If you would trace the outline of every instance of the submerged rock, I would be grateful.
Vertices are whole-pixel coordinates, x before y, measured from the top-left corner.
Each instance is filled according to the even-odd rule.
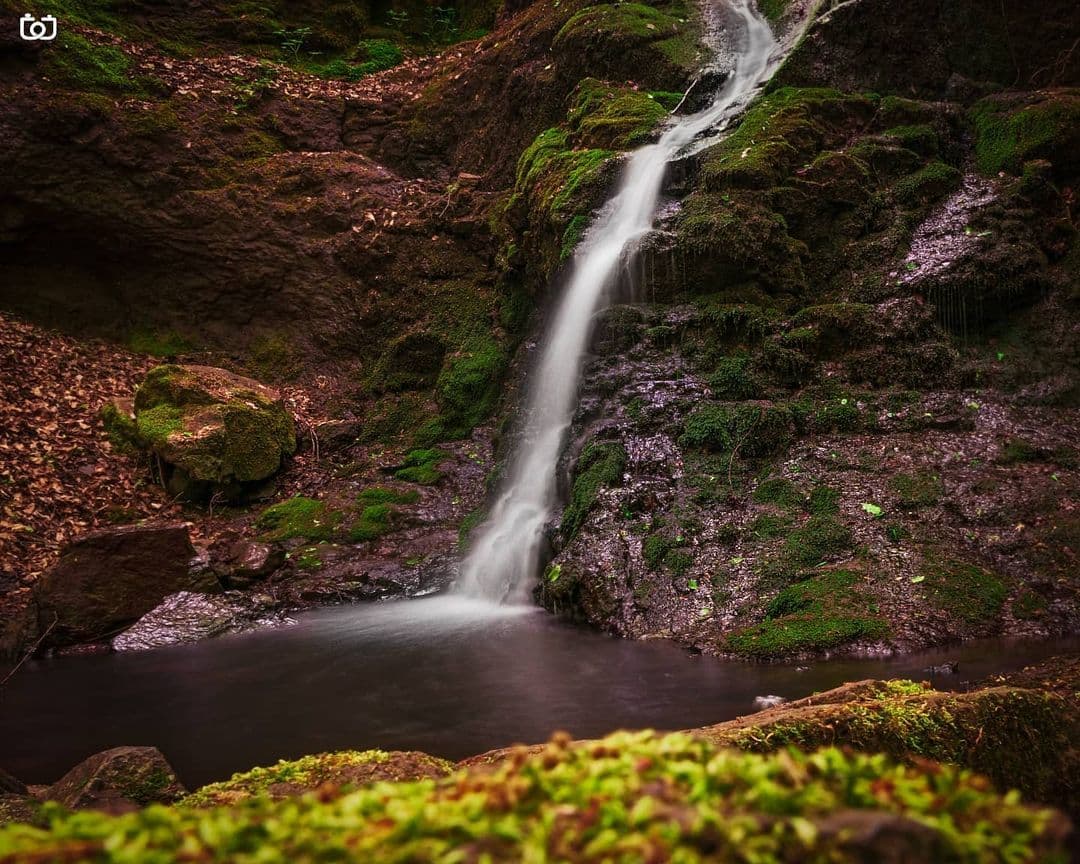
[[[63,645],[103,638],[130,624],[159,604],[166,596],[181,591],[215,591],[221,589],[215,576],[192,564],[197,559],[185,525],[172,525],[124,527],[94,533],[77,540],[65,550],[56,566],[46,573],[35,587],[40,629],[51,628],[48,639],[50,644]]]
[[[72,769],[50,788],[47,797],[71,809],[95,809],[113,812],[122,812],[153,803],[171,803],[183,797],[187,791],[180,782],[171,766],[160,751],[153,747],[118,747],[92,756]]]
[[[240,632],[283,623],[288,620],[278,611],[276,602],[270,597],[232,592],[216,595],[191,592],[179,592],[168,597],[157,607],[145,615],[130,628],[112,640],[112,647],[118,651],[142,650],[175,644],[189,643],[231,632]]]
[[[278,471],[284,458],[296,451],[296,438],[292,416],[283,406],[278,392],[256,381],[214,367],[167,365],[152,369],[137,391],[134,405],[136,427],[140,441],[167,466],[165,479],[171,492],[189,499],[204,499],[218,493],[230,498],[241,497]]]

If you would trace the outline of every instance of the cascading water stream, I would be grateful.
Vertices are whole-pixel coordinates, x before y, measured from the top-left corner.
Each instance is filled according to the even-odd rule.
[[[539,563],[544,528],[556,504],[556,468],[574,412],[587,344],[595,314],[602,309],[622,264],[641,238],[652,230],[668,163],[698,136],[733,116],[771,72],[777,45],[770,28],[750,0],[732,0],[731,9],[743,23],[742,47],[735,68],[708,109],[676,120],[657,142],[634,151],[626,164],[616,192],[575,253],[569,282],[541,349],[540,359],[530,383],[521,436],[487,521],[478,530],[476,539],[463,565],[459,593],[496,602],[524,602]]]

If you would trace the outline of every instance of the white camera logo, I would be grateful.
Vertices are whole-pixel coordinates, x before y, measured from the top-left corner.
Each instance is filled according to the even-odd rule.
[[[51,41],[56,38],[58,29],[56,16],[48,15],[38,19],[30,14],[24,14],[20,20],[20,36],[25,41]]]

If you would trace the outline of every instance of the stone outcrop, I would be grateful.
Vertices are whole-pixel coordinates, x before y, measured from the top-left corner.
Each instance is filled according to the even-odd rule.
[[[56,801],[71,809],[90,809],[122,812],[155,803],[173,803],[185,795],[186,790],[165,758],[155,747],[118,747],[95,755],[76,766],[50,787],[46,796],[48,800]]]
[[[55,567],[43,575],[34,590],[41,632],[49,628],[48,644],[61,645],[105,638],[124,628],[157,606],[165,597],[178,591],[218,591],[221,587],[214,576],[192,566],[195,553],[185,525],[137,526],[113,529],[90,534],[70,544]]]

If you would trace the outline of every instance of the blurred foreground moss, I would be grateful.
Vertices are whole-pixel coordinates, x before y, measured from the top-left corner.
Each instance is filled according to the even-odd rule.
[[[288,862],[656,861],[835,862],[885,859],[949,862],[1064,862],[1065,821],[1052,811],[1023,806],[1016,794],[998,795],[984,779],[952,767],[924,766],[922,771],[896,765],[883,756],[865,756],[827,749],[808,755],[793,751],[764,755],[727,750],[686,734],[664,735],[627,732],[574,746],[559,736],[538,752],[516,751],[498,765],[465,769],[443,779],[401,783],[378,783],[340,797],[333,789],[276,802],[261,796],[236,806],[202,810],[157,806],[119,817],[48,809],[49,828],[12,825],[0,830],[0,861],[170,862],[175,861]]]

